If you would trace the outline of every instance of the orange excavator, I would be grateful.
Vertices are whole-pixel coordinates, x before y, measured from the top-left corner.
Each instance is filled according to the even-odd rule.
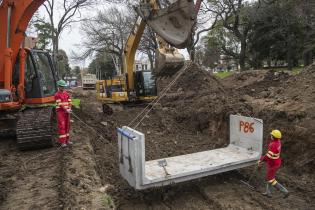
[[[53,145],[52,130],[53,107],[54,101],[54,95],[57,90],[56,84],[57,76],[53,63],[49,54],[40,50],[25,48],[22,44],[24,40],[27,27],[30,20],[35,12],[46,0],[0,0],[0,130],[0,135],[6,135],[13,130],[14,134],[17,138],[17,145],[21,150],[25,150],[51,146]],[[145,22],[162,38],[170,45],[180,48],[184,47],[190,40],[195,20],[195,15],[191,12],[194,7],[194,0],[182,0],[172,1],[169,7],[161,9],[155,9],[155,5],[156,0],[139,0],[139,8],[138,12]]]
[[[42,147],[52,146],[52,126],[53,106],[47,106],[54,103],[54,95],[57,90],[56,83],[57,78],[51,56],[46,52],[39,50],[24,48],[22,44],[24,40],[27,27],[30,20],[40,5],[43,4],[44,0],[2,0],[0,3],[0,123],[1,135],[7,135],[12,132],[17,138],[17,145],[22,150],[32,149]]]

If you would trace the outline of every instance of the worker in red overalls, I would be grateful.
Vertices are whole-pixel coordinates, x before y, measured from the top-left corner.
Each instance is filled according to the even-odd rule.
[[[265,155],[261,157],[259,163],[258,161],[258,166],[261,167],[263,161],[266,165],[266,182],[267,180],[266,192],[262,194],[268,197],[271,197],[271,190],[272,186],[273,186],[279,190],[283,193],[284,193],[284,198],[288,197],[289,193],[287,189],[276,180],[276,173],[279,168],[280,168],[281,164],[281,160],[280,156],[281,150],[281,140],[280,140],[282,136],[281,132],[278,130],[273,130],[271,133],[271,138],[266,155]]]
[[[64,89],[67,85],[65,81],[60,79],[57,83],[58,88],[58,92],[55,94],[56,108],[57,118],[58,128],[59,138],[59,142],[61,145],[61,147],[67,147],[67,146],[72,144],[73,143],[69,140],[70,134],[69,136],[70,127],[70,123],[71,103],[71,99],[69,95]]]

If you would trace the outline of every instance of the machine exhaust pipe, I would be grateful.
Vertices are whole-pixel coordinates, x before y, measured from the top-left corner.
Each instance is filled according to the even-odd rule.
[[[6,43],[6,48],[10,48],[10,43],[11,39],[10,41],[11,26],[11,22],[12,10],[12,6],[8,6],[8,10],[7,23],[7,28]]]

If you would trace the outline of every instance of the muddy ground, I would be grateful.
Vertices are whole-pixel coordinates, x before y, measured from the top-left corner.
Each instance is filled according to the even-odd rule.
[[[71,135],[75,144],[70,150],[62,150],[57,147],[45,150],[26,152],[18,152],[14,140],[8,139],[0,141],[0,209],[304,209],[315,209],[315,188],[314,161],[315,99],[314,95],[315,67],[311,67],[295,77],[285,72],[265,71],[250,71],[237,74],[222,80],[217,78],[194,65],[190,65],[166,95],[153,109],[136,128],[146,134],[146,156],[147,160],[207,150],[224,146],[228,144],[228,114],[239,114],[256,117],[263,119],[265,138],[271,129],[278,128],[284,132],[283,149],[283,165],[277,179],[291,190],[290,198],[283,199],[281,194],[275,190],[273,198],[268,199],[256,192],[250,190],[239,181],[247,180],[253,171],[253,167],[212,176],[191,182],[163,188],[136,192],[120,177],[118,169],[118,159],[116,133],[115,128],[129,124],[144,108],[136,107],[116,111],[111,115],[102,114],[101,104],[95,101],[95,95],[92,91],[72,90],[73,97],[82,98],[82,108],[74,111]],[[264,171],[258,171],[251,182],[258,190],[264,191]],[[166,87],[173,78],[158,80],[160,90]],[[137,121],[129,126],[137,126]]]

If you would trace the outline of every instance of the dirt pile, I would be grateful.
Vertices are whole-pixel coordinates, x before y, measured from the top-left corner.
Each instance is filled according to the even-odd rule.
[[[210,125],[208,120],[210,119],[209,115],[215,116],[225,112],[226,107],[221,106],[222,102],[228,105],[233,105],[236,101],[225,94],[225,88],[215,76],[208,72],[201,69],[195,64],[190,64],[161,101],[161,106],[154,109],[158,112],[162,112],[162,118],[171,118],[175,121],[167,124],[164,128],[175,132],[180,131],[199,132],[206,132]]]
[[[83,97],[83,112],[79,114],[87,123],[95,128],[99,134],[103,135],[107,139],[93,138],[92,143],[95,154],[96,166],[102,180],[102,184],[110,186],[106,193],[113,197],[116,206],[120,209],[208,209],[236,209],[240,208],[249,209],[255,208],[260,209],[270,208],[275,209],[311,209],[311,202],[314,198],[314,176],[310,169],[313,164],[302,157],[303,163],[296,164],[303,167],[300,173],[290,171],[297,162],[296,156],[304,152],[309,157],[309,151],[310,142],[300,147],[298,143],[303,137],[296,138],[294,129],[301,127],[300,114],[300,109],[284,109],[282,102],[275,97],[281,99],[278,90],[294,77],[286,74],[281,74],[266,72],[260,77],[258,72],[259,80],[247,81],[243,80],[233,87],[222,84],[221,80],[192,64],[177,81],[177,82],[137,129],[146,134],[146,156],[147,160],[202,151],[224,146],[228,141],[228,117],[230,113],[248,115],[264,119],[265,126],[264,131],[266,137],[272,128],[278,128],[283,130],[285,137],[283,149],[284,166],[278,177],[279,181],[285,184],[294,194],[288,199],[283,201],[278,193],[277,201],[268,200],[257,193],[248,191],[238,180],[243,177],[235,171],[230,173],[209,177],[201,182],[194,182],[158,190],[151,190],[143,192],[136,192],[119,176],[118,163],[117,138],[114,128],[128,125],[143,108],[129,108],[125,110],[115,112],[110,116],[101,114],[99,107],[100,105],[89,97]],[[261,191],[263,188],[264,178],[262,173],[253,179]],[[268,91],[268,96],[263,95],[263,91]],[[228,84],[233,84],[233,78]],[[297,122],[291,123],[292,118]],[[169,78],[169,82],[174,78]]]
[[[282,82],[281,86],[271,88],[263,94],[265,103],[261,103],[261,98],[254,99],[254,106],[260,103],[261,110],[258,114],[266,119],[269,124],[268,127],[279,128],[284,132],[284,156],[288,167],[297,173],[302,174],[305,172],[309,172],[315,181],[314,171],[315,159],[315,97],[314,98],[315,90],[315,66],[311,66],[306,70],[295,76],[292,76],[285,81]]]
[[[229,115],[235,113],[249,113],[251,108],[229,95],[226,89],[215,75],[202,69],[197,64],[189,64],[186,68],[177,74],[181,74],[176,81],[176,82],[149,115],[149,118],[144,120],[138,129],[147,134],[146,149],[148,159],[153,159],[203,151],[212,149],[224,146],[228,144],[229,126]],[[170,82],[179,75],[175,75],[167,81]],[[168,85],[164,84],[164,88]]]
[[[223,85],[227,88],[236,90],[245,89],[247,93],[248,92],[251,93],[260,92],[266,90],[269,86],[273,87],[280,86],[290,77],[290,72],[286,71],[263,70],[251,70],[247,71],[241,72],[236,72],[236,73],[223,79],[222,80]]]
[[[273,191],[273,199],[267,199],[259,193],[251,191],[239,182],[247,178],[252,174],[252,168],[233,171],[182,184],[144,191],[135,191],[120,177],[116,128],[128,125],[143,108],[135,107],[117,111],[111,116],[102,113],[101,104],[95,100],[95,91],[73,90],[73,96],[82,99],[82,108],[73,112],[80,120],[73,116],[71,137],[75,144],[69,152],[53,148],[41,151],[19,152],[13,140],[1,140],[0,153],[0,209],[110,209],[114,208],[121,209],[301,209],[314,209],[315,191],[314,161],[315,105],[314,90],[315,70],[314,66],[296,76],[283,73],[266,71],[258,72],[244,72],[223,80],[217,78],[195,65],[190,65],[167,94],[137,128],[146,134],[146,156],[147,160],[202,151],[224,146],[228,141],[228,117],[230,113],[255,116],[264,120],[264,133],[267,138],[271,129],[277,128],[282,130],[284,135],[282,152],[283,166],[276,178],[292,192],[288,199],[282,199],[280,193]],[[253,184],[261,192],[264,188],[264,176],[262,171],[253,176]],[[173,78],[169,78],[167,85]]]
[[[315,99],[314,95],[315,91],[314,85],[315,81],[315,66],[312,66],[297,75],[292,75],[286,72],[268,71],[253,71],[243,72],[229,77],[223,80],[225,87],[229,88],[234,98],[238,98],[243,103],[251,107],[253,116],[260,118],[264,120],[264,137],[268,138],[270,130],[277,128],[281,130],[284,134],[283,143],[283,152],[284,166],[292,171],[301,175],[306,173],[310,175],[311,179],[315,180],[314,174],[315,156],[315,145],[314,136],[315,128],[314,124],[315,116]],[[256,74],[256,77],[251,76]]]
[[[160,106],[155,107],[149,118],[138,128],[146,133],[147,158],[152,159],[190,153],[225,146],[228,142],[228,118],[230,114],[240,114],[264,119],[264,129],[265,147],[271,129],[281,129],[284,135],[283,149],[284,169],[303,176],[309,176],[311,181],[314,182],[315,148],[315,90],[314,86],[315,80],[315,66],[311,67],[296,76],[284,71],[249,71],[236,74],[223,80],[218,79],[210,73],[203,70],[196,65],[191,64],[162,100]]]

